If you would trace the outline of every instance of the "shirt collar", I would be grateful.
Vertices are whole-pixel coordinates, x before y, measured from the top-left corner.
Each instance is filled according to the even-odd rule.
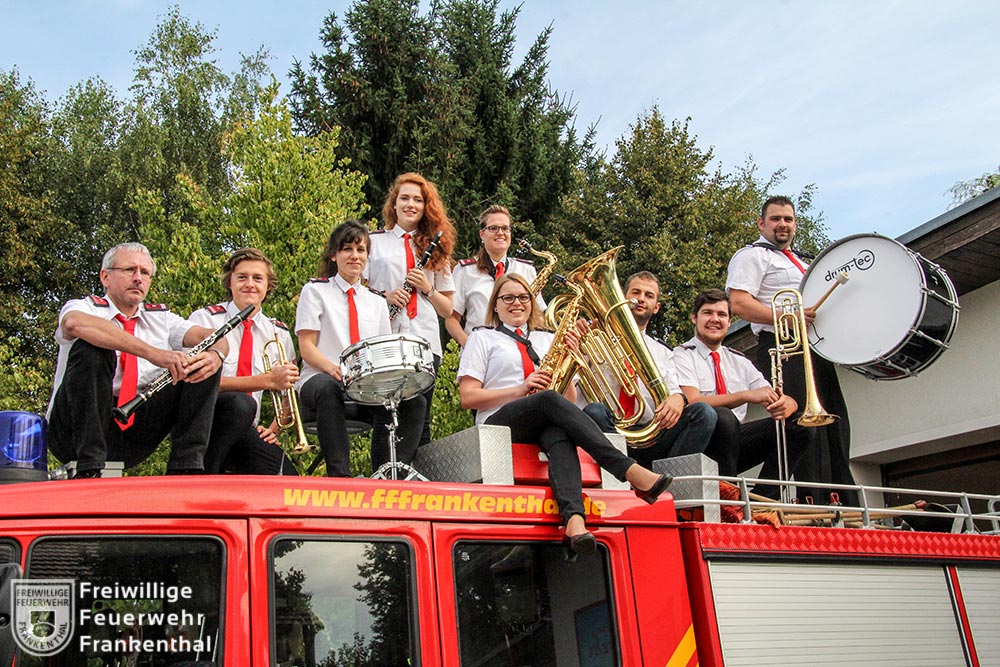
[[[339,273],[333,279],[336,284],[340,287],[345,294],[348,290],[353,288],[356,294],[360,292],[361,284],[360,279],[357,284],[352,285],[342,278]]]

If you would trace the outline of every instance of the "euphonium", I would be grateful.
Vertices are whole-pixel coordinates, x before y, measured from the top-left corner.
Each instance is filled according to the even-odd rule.
[[[820,403],[816,389],[810,350],[807,335],[807,325],[801,295],[796,289],[788,288],[776,293],[772,299],[773,324],[775,332],[776,346],[772,351],[772,382],[776,391],[781,391],[783,373],[782,362],[793,356],[801,354],[803,358],[806,394],[806,404],[802,406],[803,414],[797,421],[799,425],[810,427],[826,426],[834,421],[839,417],[827,413]]]
[[[660,371],[648,350],[617,278],[615,262],[619,246],[583,264],[568,275],[567,280],[578,291],[568,303],[565,295],[558,295],[549,304],[545,314],[549,325],[577,318],[582,311],[594,321],[589,332],[581,338],[580,349],[592,363],[582,359],[579,353],[572,355],[578,360],[576,365],[563,371],[571,378],[573,370],[578,373],[582,390],[587,399],[606,404],[615,416],[617,429],[631,447],[640,448],[651,446],[661,429],[653,420],[645,426],[633,428],[644,412],[646,405],[640,390],[644,385],[652,398],[654,408],[670,395]],[[601,372],[591,364],[607,364],[623,389],[635,398],[634,414],[627,418],[617,396]],[[552,387],[561,390],[554,379]],[[570,365],[566,361],[559,368]],[[570,380],[567,376],[562,387]]]
[[[286,390],[269,390],[274,409],[276,423],[279,431],[294,426],[296,430],[296,450],[308,447],[305,435],[295,390],[291,388]],[[276,332],[274,337],[267,340],[262,349],[262,360],[265,372],[269,372],[274,365],[287,363],[287,358],[283,344],[282,344]],[[273,344],[277,350],[275,363],[268,353],[268,349]]]
[[[547,251],[537,250],[525,239],[517,239],[517,243],[534,255],[542,258],[547,261],[547,265],[540,270],[531,284],[529,289],[533,296],[537,296],[548,281],[551,274],[557,261],[556,256],[552,253]]]

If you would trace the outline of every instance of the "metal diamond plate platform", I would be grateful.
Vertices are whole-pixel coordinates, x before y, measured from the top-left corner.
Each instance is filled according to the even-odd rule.
[[[665,473],[675,477],[686,476],[718,476],[718,464],[712,459],[701,453],[663,459],[653,461],[653,471],[659,473]],[[709,500],[719,500],[719,482],[714,480],[681,480],[672,482],[669,490],[676,500],[704,499]],[[707,504],[703,506],[704,512],[704,522],[717,522],[721,521],[720,512],[720,506],[716,504]]]

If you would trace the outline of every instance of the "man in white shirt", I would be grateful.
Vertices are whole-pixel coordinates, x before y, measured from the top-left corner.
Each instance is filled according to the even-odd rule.
[[[104,256],[99,276],[107,294],[71,300],[61,308],[56,335],[59,351],[53,392],[48,411],[51,452],[62,462],[76,461],[75,478],[100,477],[107,459],[120,460],[129,468],[151,455],[166,435],[171,434],[172,445],[167,467],[167,474],[201,473],[210,433],[222,362],[229,348],[224,338],[196,356],[188,356],[181,349],[194,346],[214,332],[171,313],[165,305],[143,303],[157,268],[145,245],[127,242],[111,248]],[[112,407],[125,404],[166,370],[172,375],[172,382],[141,405],[125,425],[112,419]]]
[[[793,475],[803,454],[813,445],[815,429],[798,425],[794,419],[800,415],[796,401],[786,394],[779,395],[752,362],[740,352],[722,345],[730,324],[730,306],[725,291],[711,288],[696,295],[691,317],[695,330],[695,336],[674,350],[679,385],[691,403],[704,402],[716,410],[718,418],[710,449],[718,455],[719,475],[734,476],[772,458],[776,461],[777,441],[776,420],[784,419],[788,446],[789,468],[788,476]],[[752,402],[764,406],[771,418],[747,422],[747,408]],[[756,492],[778,498],[777,487],[758,488]]]
[[[629,449],[629,455],[645,467],[651,467],[654,460],[698,453],[704,453],[714,459],[713,453],[708,448],[716,422],[715,411],[705,404],[691,403],[679,387],[672,352],[666,344],[648,335],[645,328],[660,307],[659,298],[660,291],[657,277],[649,271],[641,271],[629,277],[625,284],[625,297],[633,302],[633,314],[647,347],[666,383],[670,396],[658,405],[652,405],[652,397],[644,386],[641,390],[646,410],[636,424],[644,425],[654,421],[663,429],[650,446]],[[584,411],[607,433],[615,432],[614,418],[610,409],[602,403],[592,403],[584,407]],[[620,394],[621,386],[611,372],[597,369],[605,374],[612,392]]]
[[[285,456],[278,440],[279,428],[275,419],[266,427],[258,424],[261,400],[265,390],[285,394],[291,391],[299,377],[293,341],[286,325],[265,315],[261,305],[277,286],[277,277],[271,262],[259,249],[243,248],[233,253],[224,264],[221,281],[231,298],[225,303],[207,306],[192,313],[189,319],[195,323],[215,330],[247,306],[254,305],[254,311],[242,324],[228,333],[229,353],[224,364],[209,446],[205,459],[205,470],[209,473],[275,474],[296,475],[297,471],[291,461]],[[266,344],[271,370],[265,370],[263,359]],[[286,363],[279,363],[278,344],[284,352]]]
[[[791,248],[797,229],[794,206],[790,198],[770,197],[763,205],[757,224],[761,234],[757,242],[738,251],[730,261],[726,286],[734,315],[748,321],[758,338],[756,358],[757,367],[763,371],[771,368],[769,349],[776,347],[773,325],[772,297],[783,288],[799,288],[810,259]],[[850,428],[846,405],[834,365],[818,356],[812,355],[814,378],[820,401],[827,411],[840,417],[834,424],[820,428],[818,436],[820,443],[815,449],[816,457],[806,457],[801,466],[802,477],[811,480],[844,484],[855,484],[850,468]],[[793,397],[801,406],[806,403],[805,374],[801,354],[790,358],[783,368],[784,393]],[[799,488],[800,499],[811,494],[818,501],[826,501],[829,492]],[[857,505],[857,494],[853,492],[840,492],[841,501],[851,505]],[[815,311],[804,303],[804,312],[807,325],[815,319]]]

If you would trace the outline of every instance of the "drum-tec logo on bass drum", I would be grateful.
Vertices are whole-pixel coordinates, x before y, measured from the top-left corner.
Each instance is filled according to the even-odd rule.
[[[838,268],[833,269],[827,272],[825,276],[825,281],[830,282],[835,281],[842,272],[849,272],[855,269],[861,271],[865,271],[874,266],[876,258],[875,253],[871,250],[866,248],[859,251],[856,256]]]

